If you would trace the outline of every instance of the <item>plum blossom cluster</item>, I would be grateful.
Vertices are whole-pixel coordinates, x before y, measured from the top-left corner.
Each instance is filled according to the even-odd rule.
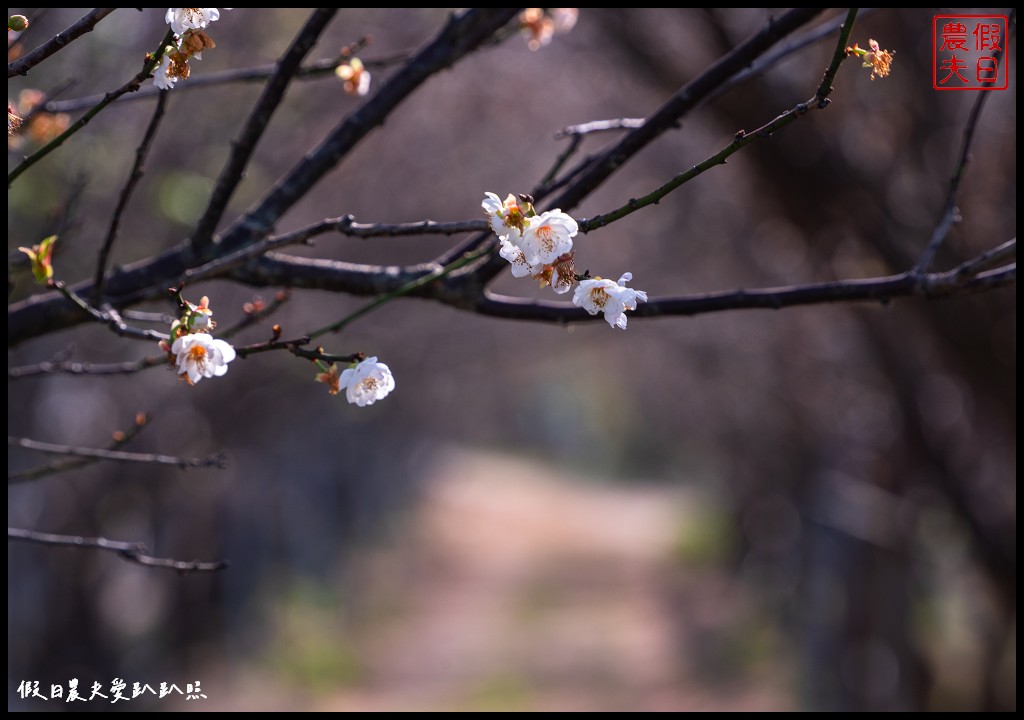
[[[169,362],[174,367],[179,378],[189,385],[194,385],[204,378],[219,377],[227,372],[229,363],[235,359],[236,355],[235,349],[224,340],[214,339],[210,333],[217,325],[213,320],[208,297],[203,296],[198,305],[182,300],[182,315],[171,324],[170,342],[162,339],[159,344],[161,350],[168,354]]]
[[[487,192],[482,206],[490,218],[490,225],[501,242],[500,255],[510,263],[514,277],[532,276],[543,286],[550,285],[558,295],[567,292],[576,279],[573,257],[573,238],[578,232],[578,224],[573,218],[557,209],[537,214],[528,195],[517,198],[510,193],[503,202],[495,193]]]
[[[190,74],[189,59],[201,60],[202,52],[208,48],[215,48],[216,44],[204,29],[220,18],[219,8],[168,8],[165,15],[165,21],[170,25],[174,35],[174,44],[165,46],[160,65],[154,72],[154,83],[159,89],[168,90],[174,87],[177,81],[187,79]]]
[[[566,293],[578,282],[572,302],[592,315],[602,312],[611,327],[625,329],[627,325],[626,310],[636,310],[638,301],[647,301],[645,292],[626,287],[626,282],[632,280],[632,273],[625,273],[617,281],[575,273],[573,239],[578,234],[579,225],[572,217],[558,209],[537,214],[530,196],[509,194],[503,201],[494,193],[486,192],[482,205],[489,218],[491,228],[501,241],[500,256],[510,263],[513,277],[531,277],[539,282],[541,287],[550,285],[557,294]]]
[[[332,395],[339,394],[344,388],[347,401],[360,407],[373,404],[388,395],[395,387],[395,381],[389,366],[379,362],[377,357],[369,357],[341,371],[337,363],[332,363],[328,366],[322,361],[315,361],[321,372],[316,375],[317,381],[328,385],[328,392]]]

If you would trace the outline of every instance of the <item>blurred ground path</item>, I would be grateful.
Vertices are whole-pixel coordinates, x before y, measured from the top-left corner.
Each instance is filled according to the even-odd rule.
[[[565,476],[535,462],[452,449],[437,466],[401,566],[405,569],[401,606],[381,629],[362,637],[365,679],[322,706],[337,710],[649,710],[785,708],[791,705],[783,688],[753,684],[723,692],[698,678],[680,648],[688,644],[687,623],[679,621],[679,591],[668,588],[674,576],[672,551],[687,513],[694,511],[683,494],[668,488],[601,484]],[[709,582],[709,588],[686,591],[709,596],[684,600],[721,618],[714,608],[721,583]]]
[[[708,536],[699,529],[709,510],[693,495],[677,488],[575,477],[536,461],[452,448],[436,456],[421,503],[373,549],[359,550],[337,587],[315,587],[292,593],[265,613],[277,627],[260,663],[210,669],[202,683],[216,692],[202,704],[205,710],[419,711],[567,711],[792,710],[795,704],[789,663],[776,655],[777,631],[752,611],[751,592],[715,563],[693,563],[694,555],[680,552],[680,541],[708,544]]]

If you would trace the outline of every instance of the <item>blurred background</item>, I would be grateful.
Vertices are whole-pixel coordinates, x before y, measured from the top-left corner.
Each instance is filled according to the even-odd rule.
[[[112,554],[9,543],[8,709],[71,709],[64,703],[18,697],[20,681],[100,683],[200,683],[206,698],[81,703],[73,709],[349,710],[1015,710],[1016,288],[965,297],[632,320],[624,333],[597,322],[567,327],[483,318],[417,299],[394,301],[325,340],[329,351],[375,354],[396,374],[396,392],[368,409],[328,395],[307,363],[280,352],[234,361],[227,376],[188,388],[162,367],[126,377],[46,376],[9,381],[9,435],[100,448],[144,411],[149,421],[127,449],[183,456],[229,453],[226,470],[104,464],[9,487],[10,526],[144,543],[159,557],[231,561],[225,572],[184,576],[125,563]],[[912,267],[940,216],[974,94],[932,90],[932,10],[877,10],[859,18],[850,40],[895,51],[892,75],[876,81],[854,60],[843,64],[830,106],[757,143],[655,205],[576,241],[578,267],[613,278],[628,270],[652,297],[889,274]],[[479,52],[427,82],[280,222],[278,232],[352,212],[361,223],[482,218],[483,192],[527,192],[566,146],[554,133],[572,123],[651,114],[669,96],[782,10],[583,9],[575,29],[533,53],[522,35]],[[155,105],[154,98],[117,103],[8,189],[8,246],[15,301],[35,291],[17,248],[57,232],[56,276],[69,282],[90,278],[120,190]],[[261,85],[242,83],[182,91],[175,89],[111,260],[125,264],[175,246],[188,236]],[[830,35],[692,113],[602,185],[572,215],[592,217],[654,188],[813,94],[836,44]],[[942,270],[1016,236],[1016,35],[1009,37],[1010,88],[988,97],[960,198],[962,216],[936,260]],[[109,91],[127,80],[166,30],[162,10],[121,10],[8,88],[9,103],[31,89],[68,99]],[[226,214],[226,226],[360,103],[329,75],[293,83]],[[302,9],[234,9],[207,29],[218,45],[191,66],[193,76],[275,62],[309,15]],[[426,44],[446,21],[443,9],[342,9],[308,59],[330,58],[360,37],[373,36],[361,56],[366,62]],[[93,362],[136,360],[157,348],[84,325],[9,349],[9,367],[61,357]],[[294,254],[387,264],[427,261],[461,238],[351,239],[324,235]],[[304,290],[235,344],[265,341],[274,321],[294,336],[343,317],[367,300]],[[222,326],[240,319],[244,302],[276,293],[217,281],[189,287],[187,298],[207,294]],[[11,10],[34,18],[20,49],[31,49],[81,17],[82,9]],[[551,294],[503,272],[492,288],[511,295],[548,298]],[[40,145],[27,131],[9,143],[8,169]],[[9,447],[9,473],[47,462],[49,457]],[[597,152],[617,135],[586,139],[582,152]],[[393,70],[373,69],[371,95]],[[139,308],[174,312],[167,302]]]

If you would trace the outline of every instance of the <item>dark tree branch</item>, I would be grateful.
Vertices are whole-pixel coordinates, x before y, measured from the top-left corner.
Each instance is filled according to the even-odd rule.
[[[743,309],[776,309],[804,305],[871,301],[886,304],[896,298],[917,296],[929,298],[948,297],[973,293],[1013,284],[1016,278],[1016,263],[966,278],[955,271],[926,275],[923,282],[912,272],[886,277],[850,280],[774,288],[729,291],[664,298],[641,304],[630,314],[634,317],[694,316],[714,312]],[[581,309],[565,303],[529,300],[488,294],[477,302],[474,309],[480,314],[511,319],[564,323],[604,320],[601,315],[591,316]]]
[[[120,196],[111,220],[111,224],[104,244],[99,253],[93,287],[92,304],[99,305],[102,301],[103,288],[108,258],[117,236],[121,217],[138,183],[145,171],[144,166],[145,160],[165,110],[168,91],[161,91],[153,115],[142,140],[136,152],[132,169]]]
[[[127,561],[148,567],[162,568],[174,570],[181,574],[197,572],[215,572],[228,567],[228,562],[223,560],[211,562],[189,561],[181,561],[171,558],[159,558],[149,555],[147,547],[142,543],[130,543],[113,541],[101,537],[92,538],[45,533],[16,528],[8,528],[9,539],[48,546],[54,546],[101,550],[115,553]]]
[[[748,68],[738,73],[709,95],[705,102],[711,101],[741,83],[752,77],[759,76],[782,60],[832,34],[846,29],[850,24],[847,17],[838,17],[822,23],[816,27],[798,36],[792,38],[761,57]],[[864,17],[872,13],[874,9],[859,9],[857,17]]]
[[[273,188],[257,207],[227,229],[218,242],[224,251],[232,251],[269,234],[277,220],[331,170],[371,131],[383,123],[390,113],[431,76],[448,67],[474,50],[510,21],[516,15],[517,9],[471,9],[452,16],[437,38],[410,60],[369,100],[346,118],[312,151]]]
[[[302,28],[276,66],[240,133],[239,139],[233,142],[230,156],[210,194],[210,200],[191,237],[193,248],[201,254],[210,243],[214,232],[232,196],[244,177],[245,171],[257,144],[268,126],[275,111],[283,99],[288,86],[300,68],[301,62],[312,49],[325,28],[336,12],[336,8],[325,8],[316,10]]]
[[[47,453],[118,462],[129,462],[175,466],[181,469],[211,467],[222,469],[226,468],[226,458],[222,452],[203,458],[189,458],[143,453],[137,453],[90,448],[75,447],[9,436],[7,444]]]
[[[116,310],[110,306],[100,309],[93,307],[67,287],[62,281],[51,282],[51,286],[87,315],[97,322],[106,326],[119,336],[158,342],[169,339],[168,334],[159,332],[154,330],[137,328],[127,325]]]
[[[715,166],[724,165],[730,156],[744,147],[758,140],[768,138],[775,132],[807,114],[812,109],[821,108],[825,106],[813,102],[815,98],[811,98],[808,102],[800,103],[793,108],[783,113],[762,127],[750,132],[740,130],[729,145],[714,155],[689,169],[678,174],[668,182],[646,195],[639,198],[632,198],[620,208],[591,218],[578,221],[580,229],[584,233],[607,225],[629,215],[638,210],[658,202],[669,193]]]
[[[8,64],[8,75],[9,79],[17,75],[27,75],[29,70],[60,50],[79,37],[86,33],[91,32],[97,23],[117,8],[97,8],[89,12],[81,19],[43,44],[23,56],[17,60]]]
[[[788,11],[777,21],[772,21],[761,31],[726,55],[674,95],[657,111],[645,120],[642,126],[631,131],[612,147],[603,153],[564,191],[548,204],[569,211],[598,187],[625,162],[663,133],[677,125],[681,118],[731,77],[744,69],[779,40],[791,33],[820,13],[821,9],[801,8]]]

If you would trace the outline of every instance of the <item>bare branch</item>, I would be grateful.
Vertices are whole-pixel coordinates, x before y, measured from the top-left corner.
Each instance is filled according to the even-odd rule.
[[[8,65],[8,75],[9,79],[17,75],[27,75],[29,70],[60,50],[85,33],[91,32],[97,23],[117,8],[98,8],[91,11],[78,21],[43,44]]]
[[[142,543],[130,543],[113,541],[100,537],[92,538],[45,533],[16,528],[8,528],[9,540],[15,540],[50,546],[92,549],[113,552],[125,560],[143,566],[170,569],[182,574],[197,572],[215,572],[228,567],[228,562],[223,560],[211,562],[191,561],[181,561],[171,558],[159,558],[149,555],[147,547]]]
[[[131,462],[175,466],[183,469],[190,468],[213,467],[223,470],[226,466],[226,458],[222,452],[203,458],[187,458],[153,454],[106,450],[94,448],[75,447],[9,436],[7,444],[47,453],[120,462]]]
[[[352,214],[340,218],[326,219],[287,234],[270,237],[213,260],[204,265],[186,270],[175,281],[193,283],[200,280],[223,275],[251,259],[282,247],[300,244],[308,244],[311,238],[332,231],[348,236],[365,238],[374,237],[393,237],[438,234],[446,235],[485,230],[490,226],[485,219],[442,223],[426,220],[412,223],[396,224],[369,224],[355,223]]]
[[[1016,256],[1016,237],[969,260],[956,267],[952,272],[961,277],[972,276]]]
[[[18,379],[37,376],[63,373],[74,375],[113,375],[132,374],[149,368],[167,364],[167,355],[143,357],[139,360],[117,363],[102,363],[59,361],[46,361],[36,364],[9,368],[9,379]]]
[[[167,91],[163,90],[160,95],[152,117],[142,140],[136,151],[133,166],[114,211],[106,239],[99,253],[92,294],[92,305],[101,304],[107,262],[110,252],[117,237],[121,217],[136,186],[144,173],[144,163],[150,147],[155,136],[166,107]]]

